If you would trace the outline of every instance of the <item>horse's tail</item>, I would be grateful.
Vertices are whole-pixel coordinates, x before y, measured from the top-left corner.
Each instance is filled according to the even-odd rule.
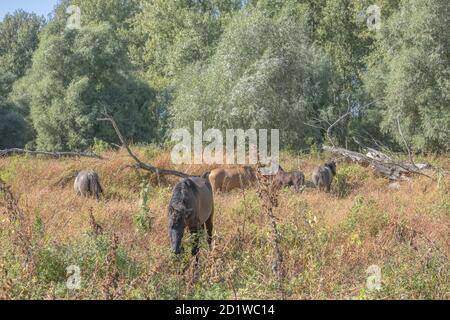
[[[103,193],[103,189],[100,183],[100,180],[98,176],[95,172],[91,172],[88,179],[89,184],[89,188],[91,192],[96,198],[98,201],[100,197],[101,196],[99,195]]]

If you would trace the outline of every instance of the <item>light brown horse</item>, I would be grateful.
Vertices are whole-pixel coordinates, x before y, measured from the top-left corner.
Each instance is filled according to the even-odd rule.
[[[252,167],[248,166],[244,166],[240,168],[220,168],[214,169],[210,172],[209,176],[209,180],[211,184],[213,191],[229,191],[235,188],[243,188],[247,186],[252,182],[256,180],[256,176],[255,171]]]

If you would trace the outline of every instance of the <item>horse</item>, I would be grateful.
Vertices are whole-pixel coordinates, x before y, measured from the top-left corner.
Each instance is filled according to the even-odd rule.
[[[168,231],[172,251],[176,254],[180,254],[182,250],[181,243],[186,226],[192,234],[196,234],[204,227],[206,227],[208,245],[211,246],[212,239],[213,223],[214,207],[212,187],[208,179],[208,173],[201,177],[189,177],[184,179],[177,184],[173,191],[168,210]],[[192,250],[192,255],[195,256],[198,252],[199,238],[196,236]]]
[[[83,196],[95,196],[98,201],[100,196],[103,192],[103,189],[100,183],[100,179],[96,172],[92,170],[84,170],[79,172],[75,179],[74,184],[74,189],[77,194]]]
[[[252,167],[248,166],[244,166],[241,168],[220,168],[214,169],[210,172],[209,177],[209,181],[214,191],[229,191],[235,188],[243,188],[248,185],[252,182],[256,180],[256,176],[255,171]]]
[[[318,167],[313,171],[312,176],[312,180],[315,186],[320,190],[324,190],[329,193],[331,189],[331,185],[333,178],[336,174],[336,162],[334,161],[329,161],[322,166]]]
[[[288,172],[284,171],[279,165],[279,169],[274,178],[274,182],[277,187],[279,188],[283,188],[289,186],[293,186],[295,191],[300,191],[305,182],[305,178],[304,174],[300,171],[296,171]]]

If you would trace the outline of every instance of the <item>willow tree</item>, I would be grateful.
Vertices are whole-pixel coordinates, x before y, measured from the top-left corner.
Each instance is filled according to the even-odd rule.
[[[236,15],[228,25],[213,57],[206,64],[199,63],[187,69],[178,83],[174,101],[170,110],[175,127],[191,127],[195,119],[203,121],[204,127],[212,127],[221,129],[234,128],[254,128],[279,129],[284,147],[303,148],[321,139],[320,131],[304,124],[309,118],[317,115],[320,109],[329,103],[328,85],[331,74],[330,65],[326,57],[312,44],[299,20],[284,16],[274,19],[257,9],[248,8]]]
[[[399,11],[393,14],[384,24],[380,32],[380,39],[370,61],[369,71],[365,79],[367,88],[375,99],[383,98],[379,105],[382,110],[382,129],[395,137],[399,144],[404,145],[405,141],[413,146],[416,151],[450,151],[450,40],[447,29],[450,24],[450,2],[443,0],[428,1],[424,0],[402,0]]]
[[[38,149],[51,150],[79,150],[89,147],[95,137],[107,140],[116,138],[111,128],[98,123],[97,118],[104,110],[114,116],[129,138],[135,141],[149,141],[155,136],[156,116],[150,107],[153,95],[152,90],[145,84],[133,77],[126,49],[109,24],[84,26],[79,30],[64,30],[64,23],[56,19],[44,29],[39,47],[35,53],[32,67],[28,73],[15,88],[16,95],[30,106],[30,113],[33,126],[37,134],[36,141]]]

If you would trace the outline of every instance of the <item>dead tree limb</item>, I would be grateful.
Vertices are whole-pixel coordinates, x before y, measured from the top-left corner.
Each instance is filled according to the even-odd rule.
[[[118,127],[117,123],[115,121],[111,115],[105,114],[103,118],[96,119],[99,121],[107,121],[111,123],[122,145],[127,151],[131,158],[136,162],[135,167],[141,169],[149,171],[157,174],[168,175],[172,175],[184,178],[192,176],[179,171],[174,170],[164,169],[158,168],[152,165],[143,162],[133,153]]]
[[[35,151],[16,148],[10,148],[12,149],[8,149],[0,150],[0,157],[2,156],[6,156],[16,154],[44,155],[49,156],[56,158],[67,157],[88,157],[92,158],[103,159],[102,157],[98,155],[93,153],[83,152],[57,152]]]
[[[404,180],[410,174],[417,174],[422,175],[434,180],[434,178],[420,171],[431,167],[426,164],[412,165],[393,160],[388,156],[381,152],[370,148],[366,148],[368,151],[366,155],[358,152],[352,151],[342,148],[324,145],[323,150],[340,155],[364,166],[370,166],[376,170],[376,171],[392,180]]]

